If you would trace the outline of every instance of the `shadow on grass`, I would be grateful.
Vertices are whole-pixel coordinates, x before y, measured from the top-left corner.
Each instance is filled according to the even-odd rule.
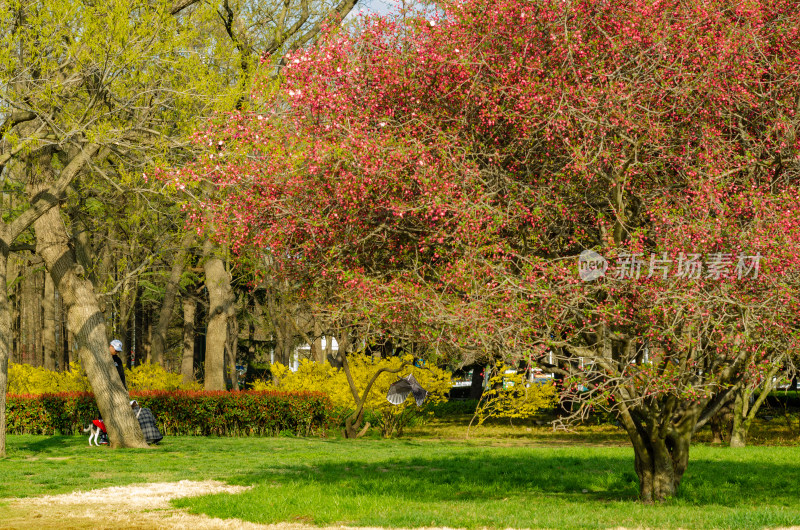
[[[66,449],[74,449],[79,438],[78,436],[54,435],[46,437],[36,437],[36,439],[19,443],[16,447],[19,451],[46,452],[58,451]],[[84,441],[88,441],[88,437],[81,437]]]
[[[618,450],[628,456],[595,454],[587,448],[576,454],[574,448],[568,451],[528,450],[522,455],[496,455],[487,449],[474,454],[448,457],[424,456],[386,460],[379,462],[320,462],[310,465],[273,466],[239,476],[235,482],[256,485],[261,484],[302,486],[307,485],[324,485],[324,490],[349,495],[364,495],[403,499],[409,502],[427,502],[434,498],[439,502],[472,500],[491,501],[515,497],[524,498],[533,494],[599,501],[635,501],[638,497],[638,480],[633,469],[633,454]],[[797,506],[800,495],[800,463],[772,464],[763,460],[750,462],[744,461],[707,460],[703,458],[692,461],[682,483],[679,496],[671,502],[694,506],[711,505],[732,507],[762,505]]]

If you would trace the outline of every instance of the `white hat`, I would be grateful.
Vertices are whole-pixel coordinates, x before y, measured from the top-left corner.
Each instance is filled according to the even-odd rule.
[[[120,352],[124,351],[123,350],[123,345],[121,341],[117,339],[115,339],[110,342],[110,346],[114,347],[115,351]]]

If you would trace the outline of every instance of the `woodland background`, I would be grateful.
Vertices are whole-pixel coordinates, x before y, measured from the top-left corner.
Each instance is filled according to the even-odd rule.
[[[63,292],[75,284],[54,282],[44,259],[36,252],[44,233],[58,239],[78,276],[97,299],[92,304],[104,317],[108,339],[118,338],[125,344],[121,356],[128,367],[152,361],[191,380],[203,380],[209,368],[217,375],[207,389],[236,388],[235,362],[273,359],[287,364],[303,334],[321,330],[292,299],[286,286],[256,281],[251,268],[232,269],[228,251],[187,230],[182,206],[190,197],[147,177],[156,167],[174,165],[193,157],[189,132],[208,117],[244,106],[253,74],[262,67],[276,75],[283,54],[314,39],[324,17],[344,17],[355,4],[354,0],[335,2],[304,0],[280,2],[174,0],[96,3],[83,0],[64,2],[2,0],[3,51],[0,55],[3,83],[0,93],[0,142],[1,210],[4,223],[11,223],[31,208],[39,192],[84,149],[92,152],[71,175],[47,217],[8,240],[8,257],[9,361],[65,371],[77,359],[76,324],[70,325]],[[320,360],[325,354],[323,339],[312,341],[311,354]],[[211,344],[217,353],[209,364],[205,353]],[[216,324],[208,328],[211,314],[217,315]]]

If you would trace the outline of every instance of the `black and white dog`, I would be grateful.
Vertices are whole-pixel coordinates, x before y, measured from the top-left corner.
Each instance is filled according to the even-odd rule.
[[[89,446],[91,446],[93,439],[96,446],[102,445],[97,441],[102,434],[102,430],[93,423],[87,427],[83,429],[83,433],[89,432]]]

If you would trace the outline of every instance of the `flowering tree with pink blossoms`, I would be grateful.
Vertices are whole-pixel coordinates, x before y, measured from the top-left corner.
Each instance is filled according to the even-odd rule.
[[[687,465],[691,436],[715,412],[797,349],[800,158],[800,17],[792,0],[622,2],[617,0],[471,1],[443,0],[432,13],[367,18],[357,31],[330,31],[318,45],[290,56],[283,81],[257,84],[254,109],[226,116],[196,134],[207,153],[172,176],[180,181],[209,180],[217,191],[213,199],[196,205],[195,219],[227,240],[238,253],[262,253],[310,299],[322,299],[354,335],[398,336],[442,353],[467,359],[488,355],[535,362],[560,377],[562,397],[574,402],[574,418],[597,406],[613,409],[632,441],[642,501],[651,502],[674,496]]]

